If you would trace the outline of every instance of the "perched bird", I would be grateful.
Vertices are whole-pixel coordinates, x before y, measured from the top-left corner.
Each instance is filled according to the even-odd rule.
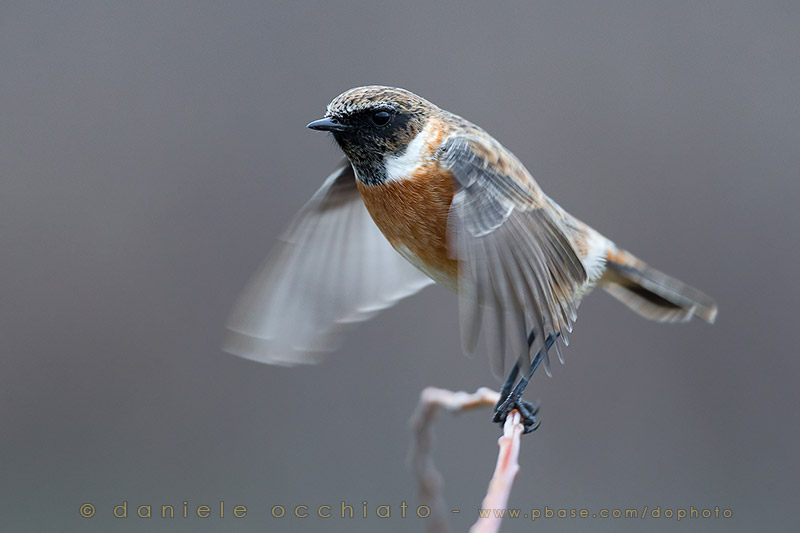
[[[436,281],[458,294],[462,346],[473,353],[480,337],[485,337],[495,373],[502,373],[505,361],[514,361],[493,418],[501,423],[512,409],[519,409],[527,431],[537,428],[534,406],[520,396],[541,361],[550,375],[548,350],[554,349],[563,362],[558,339],[566,346],[581,298],[596,284],[645,318],[666,322],[687,321],[694,315],[713,323],[718,309],[711,297],[651,267],[571,215],[545,195],[521,162],[483,129],[404,89],[368,85],[343,92],[330,103],[324,116],[306,127],[331,133],[346,157],[291,223],[278,246],[243,291],[227,323],[223,350],[252,360],[283,365],[317,362],[324,353],[335,348],[342,331]]]

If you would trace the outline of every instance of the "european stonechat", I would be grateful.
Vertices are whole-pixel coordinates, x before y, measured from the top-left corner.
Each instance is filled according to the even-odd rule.
[[[330,103],[324,116],[306,127],[331,133],[346,158],[293,220],[280,243],[242,293],[227,323],[224,350],[240,356],[267,363],[288,365],[317,362],[324,352],[335,349],[340,332],[436,281],[458,293],[462,345],[467,352],[475,351],[479,337],[486,337],[494,371],[500,374],[506,359],[515,361],[504,385],[494,419],[501,423],[512,409],[520,410],[528,432],[536,427],[534,406],[520,396],[540,362],[550,375],[548,349],[554,349],[563,362],[559,341],[566,346],[581,298],[597,285],[644,317],[663,322],[687,321],[694,315],[713,323],[718,309],[711,297],[647,265],[568,213],[546,196],[522,163],[483,129],[404,89],[368,85],[346,91]]]

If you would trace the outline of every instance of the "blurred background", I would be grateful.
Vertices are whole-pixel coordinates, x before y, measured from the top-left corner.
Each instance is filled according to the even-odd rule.
[[[546,191],[566,209],[655,266],[717,297],[720,309],[717,324],[660,325],[643,320],[600,291],[585,299],[564,366],[554,365],[552,380],[538,374],[526,396],[542,401],[541,428],[523,440],[520,471],[509,506],[522,509],[661,509],[661,519],[551,519],[506,521],[503,531],[721,531],[780,530],[796,520],[799,427],[796,325],[800,178],[800,5],[796,2],[455,2],[439,5],[423,2],[161,2],[35,2],[4,0],[0,5],[0,215],[0,520],[8,531],[422,531],[423,520],[398,516],[405,501],[412,516],[418,501],[406,460],[410,439],[407,422],[425,385],[471,390],[483,385],[497,387],[485,357],[465,358],[459,348],[455,297],[439,287],[429,288],[360,328],[319,367],[274,368],[223,354],[218,345],[228,310],[293,213],[308,199],[341,156],[331,141],[305,128],[339,92],[363,84],[401,85],[481,125],[518,155]],[[498,430],[484,411],[438,419],[436,456],[456,532],[473,522],[496,459]],[[729,508],[732,518],[670,520],[665,510]],[[179,517],[185,500],[190,518],[160,519],[161,505],[173,505]],[[128,519],[113,518],[112,509],[127,500]],[[340,518],[341,501],[355,508],[356,519]],[[136,518],[138,505],[151,505],[155,518]],[[332,505],[334,518],[314,517],[319,505]],[[309,518],[290,517],[296,505],[309,505]],[[376,518],[377,505],[391,505],[391,519]],[[92,519],[79,516],[84,502],[96,506]],[[246,518],[232,518],[233,505],[247,505]],[[200,504],[212,507],[209,519],[192,514]],[[270,517],[274,505],[285,506],[286,518]]]

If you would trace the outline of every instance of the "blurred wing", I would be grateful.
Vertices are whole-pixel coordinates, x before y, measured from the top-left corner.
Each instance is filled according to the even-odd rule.
[[[587,278],[586,271],[570,239],[563,212],[543,194],[523,165],[501,145],[488,136],[466,135],[448,139],[440,151],[441,164],[451,171],[460,187],[453,200],[450,216],[450,245],[459,260],[459,306],[463,347],[468,352],[474,352],[480,333],[486,336],[494,371],[501,376],[508,355],[521,362],[522,369],[527,370],[531,359],[544,345],[547,336],[559,334],[565,345],[575,319],[579,296]],[[535,341],[528,347],[529,334],[535,334]],[[549,357],[544,357],[545,367],[549,375]],[[559,357],[563,362],[559,345],[554,343]]]
[[[341,333],[347,325],[367,320],[379,311],[433,283],[394,250],[371,219],[358,191],[352,167],[345,159],[341,166],[333,173],[297,215],[264,264],[244,289],[232,311],[226,326],[223,349],[238,356],[266,363],[287,365],[318,362],[325,352],[335,349]]]

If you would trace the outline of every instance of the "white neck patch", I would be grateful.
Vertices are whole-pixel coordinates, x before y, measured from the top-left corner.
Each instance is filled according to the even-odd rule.
[[[404,152],[398,156],[386,156],[384,161],[386,176],[388,181],[403,181],[409,179],[415,170],[425,162],[424,152],[426,148],[427,142],[432,136],[432,123],[430,120],[427,125],[421,130],[409,144]]]

